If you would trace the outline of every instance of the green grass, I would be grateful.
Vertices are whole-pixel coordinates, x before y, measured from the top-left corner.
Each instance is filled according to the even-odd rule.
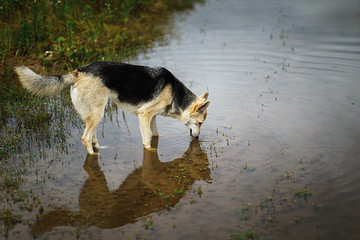
[[[20,220],[21,216],[15,215],[14,215],[12,210],[10,209],[6,209],[4,206],[1,210],[0,208],[0,219],[3,224],[5,230],[5,234],[4,235],[7,240],[9,234],[8,233],[9,229],[10,229],[16,224],[22,221]]]
[[[242,234],[241,235],[236,233],[229,235],[227,239],[234,240],[241,240],[258,239],[263,239],[259,236],[261,235],[257,232],[252,230],[249,230],[247,231]]]
[[[21,0],[23,1],[0,0],[0,22],[3,27],[0,30],[0,55],[3,60],[9,56],[31,56],[44,61],[46,50],[55,53],[52,57],[56,58],[62,69],[71,69],[92,61],[107,60],[120,61],[124,58],[135,54],[141,49],[152,46],[153,42],[163,35],[164,31],[163,23],[167,21],[169,15],[176,10],[183,10],[193,6],[195,0],[124,0],[102,1],[98,0],[84,1],[69,0],[65,1]]]
[[[295,191],[294,195],[298,197],[301,197],[306,198],[311,196],[312,194],[311,190],[310,190],[306,187],[303,189],[299,190],[295,190]]]

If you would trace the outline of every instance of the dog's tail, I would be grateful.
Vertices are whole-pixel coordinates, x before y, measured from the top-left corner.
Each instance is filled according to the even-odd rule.
[[[16,72],[23,87],[32,93],[42,96],[51,96],[56,94],[60,92],[65,86],[74,84],[77,79],[77,73],[76,71],[68,73],[64,75],[60,76],[54,75],[43,76],[37,74],[27,67],[23,66],[14,67]]]

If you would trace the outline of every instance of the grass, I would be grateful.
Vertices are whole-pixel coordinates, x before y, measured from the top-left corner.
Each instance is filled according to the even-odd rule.
[[[294,195],[301,198],[302,197],[306,199],[306,198],[311,196],[312,194],[311,190],[310,190],[306,187],[303,189],[299,190],[295,190],[295,191]]]
[[[163,36],[164,30],[163,24],[174,10],[183,10],[193,6],[195,0],[144,0],[140,1],[124,0],[102,1],[98,0],[84,1],[69,0],[65,1],[22,1],[0,0],[1,23],[4,27],[0,31],[0,39],[1,43],[0,54],[2,59],[8,56],[31,56],[44,60],[46,51],[51,51],[62,69],[71,69],[92,61],[105,60],[121,61],[122,59],[135,54],[141,49],[151,46],[159,37]]]
[[[263,239],[259,236],[261,235],[255,231],[251,230],[249,230],[247,231],[242,234],[241,235],[236,233],[229,235],[227,239],[232,240],[240,240],[257,239]]]
[[[4,237],[7,239],[9,235],[9,229],[10,229],[16,224],[22,221],[20,220],[21,216],[15,215],[13,213],[11,209],[6,209],[4,206],[1,210],[0,208],[0,219],[3,223],[5,230]]]

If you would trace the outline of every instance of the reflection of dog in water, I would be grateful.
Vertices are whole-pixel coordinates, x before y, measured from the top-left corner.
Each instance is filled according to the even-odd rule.
[[[210,103],[207,99],[209,93],[206,89],[201,96],[197,96],[193,93],[171,73],[166,68],[152,68],[121,63],[107,62],[96,62],[61,76],[42,76],[35,73],[28,68],[23,66],[14,68],[22,85],[28,90],[33,93],[44,96],[49,96],[54,95],[61,91],[66,85],[71,85],[71,98],[75,108],[87,125],[81,139],[88,153],[91,154],[99,150],[99,146],[96,135],[96,128],[100,121],[104,113],[105,106],[109,98],[120,107],[139,117],[140,126],[143,142],[145,148],[150,148],[150,133],[154,136],[159,136],[156,121],[156,116],[161,115],[174,118],[180,120],[189,130],[191,136],[197,138],[200,133],[200,126],[205,121],[207,113],[206,109]]]
[[[84,168],[89,175],[83,186],[79,196],[79,201],[80,211],[76,212],[61,208],[42,214],[32,227],[32,234],[35,235],[51,231],[53,227],[60,226],[66,226],[91,225],[106,229],[114,228],[138,221],[139,217],[146,216],[154,212],[158,212],[175,206],[197,180],[209,180],[211,171],[208,166],[208,162],[207,155],[201,149],[198,139],[193,139],[190,144],[188,149],[181,157],[169,162],[160,162],[157,152],[144,149],[142,166],[134,170],[122,183],[117,190],[112,191],[108,188],[105,176],[99,165],[97,155],[88,155],[84,164]],[[153,138],[151,143],[157,145],[158,138]]]

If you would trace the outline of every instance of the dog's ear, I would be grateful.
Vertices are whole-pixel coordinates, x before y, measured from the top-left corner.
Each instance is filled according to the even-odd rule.
[[[210,102],[211,101],[207,101],[205,102],[200,105],[198,105],[196,111],[200,113],[202,112],[209,106]]]
[[[200,99],[201,98],[205,100],[207,100],[209,93],[209,92],[210,91],[206,90],[200,95]]]

